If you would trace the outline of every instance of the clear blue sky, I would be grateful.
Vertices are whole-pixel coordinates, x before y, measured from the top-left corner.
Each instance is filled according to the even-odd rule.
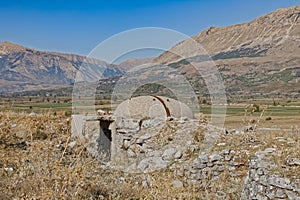
[[[70,0],[54,0],[50,1],[44,0],[0,0],[0,20],[1,24],[0,37],[0,41],[9,41],[42,50],[72,53],[86,55],[98,44],[105,39],[119,32],[134,28],[149,26],[154,27],[161,27],[173,29],[188,35],[192,36],[211,26],[222,26],[245,22],[283,7],[287,7],[300,4],[300,0],[166,0],[162,1],[154,0],[141,0],[121,1],[108,0],[104,1],[100,0],[86,0],[82,1]]]

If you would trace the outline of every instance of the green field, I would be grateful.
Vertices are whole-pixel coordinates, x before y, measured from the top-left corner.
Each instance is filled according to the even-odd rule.
[[[265,111],[264,115],[277,116],[299,116],[300,114],[300,107],[288,106],[269,106]],[[241,106],[234,106],[230,105],[232,106],[227,106],[226,111],[226,115],[233,116],[231,115],[241,116],[245,114],[245,107]],[[200,110],[203,114],[210,115],[212,112],[211,106],[201,106]],[[222,113],[223,108],[219,108],[219,110],[218,107],[214,109],[214,112],[215,114]],[[258,112],[254,112],[253,115],[255,116],[259,116],[261,112],[262,111]]]
[[[269,106],[264,111],[263,115],[273,117],[296,117],[300,116],[300,101],[291,101],[285,102],[275,106],[271,104],[275,101],[267,98],[263,100],[246,100],[242,102],[238,102],[241,104],[231,104],[226,107],[226,117],[242,117],[246,115],[256,116],[256,117],[260,116],[264,106]],[[72,103],[70,98],[64,97],[56,97],[51,99],[45,100],[45,98],[37,97],[21,97],[17,98],[2,98],[0,102],[0,109],[3,111],[29,112],[44,113],[46,112],[51,113],[64,112],[70,115],[72,111]],[[110,100],[98,97],[95,101],[95,109],[111,110]],[[207,104],[201,104],[200,110],[194,108],[193,111],[196,113],[202,113],[206,116],[210,116],[212,113],[212,109],[211,105]],[[249,104],[254,104],[260,105],[260,111],[251,113],[251,109],[248,109],[246,114],[245,107]],[[223,114],[225,107],[215,106],[213,112],[215,114]],[[78,105],[80,109],[84,109],[84,106],[90,106],[94,104],[84,103]]]

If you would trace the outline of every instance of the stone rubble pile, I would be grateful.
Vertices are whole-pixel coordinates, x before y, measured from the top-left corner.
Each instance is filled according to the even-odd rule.
[[[283,199],[300,200],[300,179],[294,178],[295,179],[281,177],[277,174],[272,173],[270,172],[276,170],[276,165],[266,161],[265,157],[267,153],[270,153],[270,147],[264,151],[256,153],[256,156],[250,158],[249,165],[249,170],[247,178],[246,176],[245,187],[242,195],[242,199],[259,199],[263,200],[274,199]],[[300,168],[300,163],[296,164],[297,163],[290,163],[286,163],[291,166]],[[299,160],[299,158],[294,158],[293,160]]]
[[[199,150],[199,141],[196,141],[196,136],[200,133],[202,129],[207,129],[207,124],[203,122],[199,124],[199,120],[169,118],[167,121],[160,118],[156,118],[152,119],[140,120],[124,119],[116,122],[116,131],[118,136],[115,144],[118,145],[119,149],[118,155],[123,159],[124,166],[126,166],[125,171],[130,172],[142,172],[146,173],[161,169],[168,168],[172,162],[186,159],[190,154],[192,152]]]
[[[229,174],[229,177],[236,180],[240,176],[245,176],[244,172],[247,165],[247,158],[246,154],[238,154],[230,149],[226,149],[221,152],[209,154],[201,153],[196,159],[191,159],[187,162],[182,163],[174,166],[174,170],[178,176],[182,177],[188,184],[200,185],[204,187],[208,181],[218,179],[221,174],[225,172]],[[242,179],[238,180],[242,182]]]
[[[247,150],[230,149],[223,145],[218,145],[217,140],[224,132],[224,130],[211,126],[206,122],[199,120],[184,118],[177,119],[169,117],[167,120],[162,118],[131,119],[121,118],[115,118],[106,116],[99,119],[89,117],[82,129],[82,136],[86,142],[88,142],[87,148],[94,156],[101,153],[101,140],[97,127],[102,120],[112,122],[110,128],[112,131],[111,157],[107,164],[112,169],[117,169],[129,173],[147,174],[159,170],[167,169],[172,171],[181,180],[174,180],[172,185],[179,188],[188,185],[196,185],[204,188],[212,181],[216,181],[226,176],[228,181],[242,184],[244,189],[242,195],[242,199],[300,199],[300,180],[296,178],[285,178],[270,172],[274,171],[274,165],[264,159],[277,151],[276,148],[267,148],[261,152],[257,152],[255,156]],[[285,161],[288,167],[300,168],[300,158],[287,158]],[[145,179],[144,187],[150,187]],[[222,150],[215,151],[215,146]]]

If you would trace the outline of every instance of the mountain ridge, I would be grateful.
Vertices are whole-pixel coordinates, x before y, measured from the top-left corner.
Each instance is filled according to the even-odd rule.
[[[203,31],[197,35],[191,38],[193,39],[203,46],[209,55],[213,56],[218,53],[227,52],[231,50],[235,50],[242,47],[245,48],[249,47],[258,46],[270,45],[270,42],[281,42],[275,39],[288,39],[286,38],[279,38],[283,36],[296,37],[299,39],[300,31],[299,27],[300,19],[300,6],[295,6],[288,8],[282,8],[270,13],[264,15],[251,21],[240,24],[227,26],[223,27],[211,27]],[[168,62],[165,57],[172,57],[169,51],[160,55],[156,60],[158,62]],[[171,51],[178,47],[183,48],[185,41],[183,41],[171,48]],[[290,26],[288,30],[288,34],[283,33],[286,31],[285,26]],[[286,55],[288,49],[284,48],[284,52]],[[298,46],[295,50],[300,53]]]
[[[167,64],[177,69],[187,76],[192,84],[197,85],[197,89],[200,88],[199,93],[206,92],[201,88],[206,88],[205,83],[199,76],[194,68],[189,63],[189,61],[198,62],[212,61],[221,74],[228,95],[245,96],[253,96],[253,94],[262,94],[261,96],[267,95],[282,94],[300,96],[299,84],[300,78],[300,5],[288,8],[280,9],[246,23],[224,27],[216,28],[212,27],[200,33],[192,38],[198,42],[205,49],[199,54],[195,55],[194,48],[191,44],[190,40],[186,40],[179,43],[166,52],[155,58],[155,62],[160,63]],[[189,58],[182,58],[170,52],[184,52],[185,55],[194,55]]]
[[[97,79],[102,77],[104,78],[121,74],[124,72],[115,66],[99,60],[73,54],[68,54],[53,52],[46,52],[37,50],[8,42],[2,42],[0,45],[0,74],[1,86],[0,93],[5,93],[23,90],[39,89],[43,89],[68,86],[73,84],[75,80],[77,73],[80,68],[84,65],[84,72],[87,77],[91,79]]]
[[[222,76],[228,94],[241,95],[251,95],[255,93],[269,94],[278,93],[299,93],[300,71],[300,6],[280,9],[245,23],[223,27],[210,27],[192,38],[204,47],[204,51],[188,59],[195,62],[204,62],[206,58],[212,60]],[[193,55],[193,48],[189,45],[188,41],[182,41],[167,51],[155,58],[140,59],[130,59],[123,62],[118,65],[109,64],[99,60],[73,54],[65,54],[61,53],[40,51],[7,42],[0,43],[0,83],[5,87],[1,87],[0,92],[4,92],[35,89],[52,87],[70,86],[73,82],[79,67],[83,65],[90,66],[85,73],[92,79],[96,79],[107,78],[121,75],[126,71],[134,67],[147,63],[157,63],[169,65],[176,69],[187,77],[193,86],[198,85],[194,89],[200,93],[204,93],[205,84],[201,78],[189,64],[183,59],[171,53],[171,51],[181,51],[188,55]],[[104,67],[108,71],[96,71],[99,66]],[[96,77],[95,74],[100,74],[104,76]],[[44,77],[45,81],[40,80],[40,77]],[[32,66],[36,70],[30,70]],[[6,45],[6,49],[2,47]]]

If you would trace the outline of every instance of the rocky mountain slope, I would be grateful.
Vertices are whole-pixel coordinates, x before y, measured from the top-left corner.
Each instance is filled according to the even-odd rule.
[[[200,43],[203,47],[210,55],[214,56],[218,55],[217,59],[224,58],[247,57],[257,55],[264,55],[268,56],[273,55],[285,55],[290,54],[294,55],[300,53],[299,45],[300,29],[300,6],[293,7],[276,10],[276,11],[258,18],[250,22],[226,27],[211,27],[192,38]],[[185,42],[183,42],[172,48],[178,48],[185,49],[185,51],[189,51],[189,47],[185,46]],[[160,61],[167,61],[170,57],[169,53],[164,53],[159,58]]]
[[[212,27],[193,37],[204,48],[214,61],[224,80],[227,92],[233,94],[247,94],[252,95],[256,93],[264,93],[262,94],[276,93],[299,94],[300,68],[300,5],[293,7],[280,9],[272,13],[265,15],[250,22],[221,28]],[[189,41],[183,41],[172,48],[169,52],[164,53],[154,60],[159,63],[167,63],[183,72],[192,79],[192,82],[197,82],[199,77],[195,72],[192,67],[178,57],[170,52],[171,51],[177,51],[186,52],[184,54],[194,56],[188,61],[199,62],[205,61],[205,52],[195,55]],[[202,86],[204,86],[203,79]]]
[[[1,83],[0,93],[14,92],[18,91],[31,90],[46,89],[70,86],[74,81],[77,71],[83,66],[85,66],[84,71],[88,78],[93,79],[98,77],[100,78],[104,78],[122,74],[122,70],[113,65],[108,64],[102,61],[71,54],[66,54],[50,52],[45,52],[32,49],[8,42],[2,42],[0,45],[0,85]]]
[[[118,68],[119,67],[122,69],[126,71],[132,69],[130,68],[136,67],[140,65],[142,65],[146,63],[151,63],[153,60],[153,58],[145,58],[141,59],[132,58],[128,59],[118,64]]]

